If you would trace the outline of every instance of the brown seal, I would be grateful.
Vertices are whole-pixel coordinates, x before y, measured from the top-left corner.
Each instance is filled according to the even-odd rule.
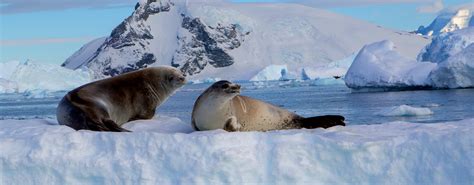
[[[215,83],[204,92],[195,102],[192,114],[192,125],[195,130],[204,130],[223,129],[227,131],[265,131],[287,129],[310,128],[326,128],[338,125],[345,126],[344,117],[336,115],[330,115],[305,118],[289,111],[265,102],[248,97],[240,95],[240,85],[232,83],[228,81],[220,81]]]
[[[181,72],[171,67],[151,67],[141,70],[127,73],[117,76],[93,82],[77,88],[67,93],[60,102],[57,109],[57,119],[59,124],[71,127],[77,130],[84,129],[98,131],[128,131],[120,126],[129,121],[140,119],[150,119],[154,116],[156,107],[160,105],[176,90],[185,84],[185,78]]]

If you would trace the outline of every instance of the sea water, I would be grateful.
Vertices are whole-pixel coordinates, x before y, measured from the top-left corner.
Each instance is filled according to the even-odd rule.
[[[403,121],[425,123],[431,123],[460,120],[474,117],[474,89],[432,90],[385,92],[354,93],[344,85],[321,85],[310,82],[280,82],[261,82],[257,83],[247,82],[239,82],[242,86],[241,94],[268,102],[294,112],[303,116],[313,116],[333,114],[345,116],[348,125],[363,124],[376,124],[394,121]],[[0,94],[0,119],[30,119],[55,118],[56,107],[58,102],[66,92],[55,92],[44,95],[40,98],[24,94]],[[193,104],[197,98],[210,84],[188,84],[179,90],[156,110],[158,115],[177,117],[186,122],[190,123]],[[414,107],[422,107],[429,108],[434,114],[419,116],[381,116],[376,112],[400,105],[408,105]]]

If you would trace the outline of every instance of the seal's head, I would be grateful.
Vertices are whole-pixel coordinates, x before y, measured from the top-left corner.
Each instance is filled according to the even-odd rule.
[[[226,97],[230,97],[232,98],[240,94],[240,88],[241,86],[237,84],[224,80],[216,82],[209,88],[209,89],[213,91],[215,93],[217,93]]]
[[[183,86],[186,82],[185,76],[184,76],[182,72],[175,68],[166,66],[161,66],[163,67],[156,67],[148,68],[152,71],[151,75],[152,74],[153,81],[158,82],[160,82],[162,87],[167,87],[171,89],[177,89]]]
[[[186,83],[186,79],[182,72],[174,68],[173,68],[171,72],[166,77],[168,83],[175,88],[179,88],[185,84]]]

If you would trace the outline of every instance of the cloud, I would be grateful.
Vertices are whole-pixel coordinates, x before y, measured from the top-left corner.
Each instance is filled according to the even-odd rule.
[[[444,9],[444,6],[442,0],[439,0],[435,2],[434,3],[423,6],[421,6],[417,8],[417,12],[422,13],[436,13]]]
[[[0,0],[0,14],[4,14],[25,13],[43,11],[55,11],[78,8],[110,8],[128,6],[132,7],[140,0]],[[428,6],[436,4],[439,0],[187,0],[191,2],[227,1],[232,2],[275,2],[296,3],[314,7],[329,8],[337,7],[358,6],[381,4],[413,3],[417,3]]]
[[[473,3],[469,3],[457,5],[451,6],[446,8],[439,12],[442,14],[445,13],[454,13],[458,11],[460,9],[468,9],[472,12],[474,12],[474,1]]]
[[[45,11],[56,11],[68,9],[79,8],[107,8],[126,5],[133,6],[138,0],[0,0],[0,14],[26,13],[32,12]]]
[[[79,37],[75,38],[48,38],[28,39],[12,39],[0,40],[0,45],[3,46],[24,46],[39,45],[50,44],[69,43],[86,42],[90,41],[95,38],[93,37]]]
[[[327,8],[341,7],[356,6],[372,5],[383,4],[390,4],[411,3],[415,3],[428,4],[436,2],[438,0],[275,0],[275,2],[279,2],[296,3],[305,5],[309,6]]]

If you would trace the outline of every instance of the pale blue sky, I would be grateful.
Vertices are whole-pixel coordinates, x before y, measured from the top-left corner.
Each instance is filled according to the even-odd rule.
[[[84,44],[95,38],[109,35],[113,28],[132,13],[136,0],[78,0],[74,1],[52,0],[0,0],[0,62],[31,59],[40,62],[60,64]],[[235,0],[241,2],[253,2],[257,1],[272,2],[294,2],[327,9],[332,11],[368,21],[376,24],[395,29],[413,31],[420,25],[428,25],[436,15],[435,10],[442,8],[472,2],[472,0],[428,0],[357,0],[351,1],[341,0]]]

